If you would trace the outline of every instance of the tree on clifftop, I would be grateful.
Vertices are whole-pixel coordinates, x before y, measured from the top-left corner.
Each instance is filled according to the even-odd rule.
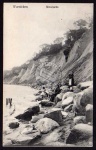
[[[64,51],[63,52],[65,56],[66,62],[67,62],[69,54],[74,44],[77,40],[81,38],[82,34],[86,32],[87,31],[87,27],[86,27],[88,23],[87,22],[86,20],[81,19],[75,22],[74,23],[74,24],[76,28],[74,29],[70,29],[65,33],[67,34],[63,34],[66,36],[65,45],[63,47]]]
[[[63,37],[59,37],[54,40],[54,44],[58,44],[62,43],[62,42],[64,38]]]
[[[86,28],[87,24],[88,24],[86,20],[81,19],[75,22],[74,23],[75,27],[80,28],[78,29]]]

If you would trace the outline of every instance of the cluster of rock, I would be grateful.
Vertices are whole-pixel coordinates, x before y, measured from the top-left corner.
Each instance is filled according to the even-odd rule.
[[[55,97],[54,102],[50,102],[52,101],[46,99],[42,99],[42,93],[40,90],[39,92],[35,94],[37,103],[23,112],[23,113],[16,116],[16,119],[20,121],[19,122],[16,121],[9,124],[9,129],[10,127],[12,131],[13,129],[15,133],[17,133],[19,127],[21,132],[18,134],[14,134],[14,136],[12,137],[8,137],[7,135],[7,140],[8,140],[5,144],[5,146],[10,145],[27,145],[36,146],[40,145],[44,146],[65,147],[86,146],[92,146],[93,128],[93,82],[91,81],[87,81],[89,82],[85,82],[78,84],[79,85],[73,87],[73,93],[69,90],[68,86],[62,86],[61,89],[61,93],[60,93]],[[27,121],[27,126],[26,124],[22,124],[21,126],[20,122],[21,120]]]

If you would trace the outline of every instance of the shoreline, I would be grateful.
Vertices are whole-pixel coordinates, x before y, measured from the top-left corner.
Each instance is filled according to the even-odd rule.
[[[66,113],[65,109],[62,104],[63,104],[62,101],[63,103],[62,97],[54,106],[50,101],[45,98],[43,99],[45,100],[39,100],[40,96],[40,90],[36,90],[36,92],[31,93],[31,90],[26,91],[26,88],[25,88],[21,91],[23,91],[23,93],[20,93],[21,95],[18,95],[18,99],[17,100],[21,99],[20,96],[24,93],[24,89],[25,89],[27,98],[26,96],[25,99],[23,95],[21,103],[22,104],[20,107],[20,108],[28,103],[28,106],[21,111],[22,113],[19,112],[16,118],[15,116],[15,119],[13,114],[13,119],[9,120],[8,119],[8,124],[13,122],[15,125],[16,121],[19,125],[19,127],[12,129],[9,128],[8,125],[4,132],[5,132],[6,135],[3,135],[4,140],[2,141],[5,143],[4,146],[11,145],[11,147],[21,146],[30,147],[39,147],[41,146],[46,147],[52,144],[51,146],[54,147],[74,147],[79,146],[81,147],[82,145],[86,147],[86,144],[89,148],[90,147],[90,143],[89,145],[88,142],[92,143],[90,140],[85,142],[82,139],[81,144],[78,140],[76,144],[75,143],[71,144],[66,142],[71,133],[71,130],[76,126],[74,123],[74,118],[76,117],[74,114],[71,107],[71,112],[69,109]],[[22,118],[24,115],[28,115],[26,116],[29,117],[33,108],[36,108],[33,110],[38,112],[37,113],[32,115],[31,118],[31,120],[26,120],[26,118],[23,122]],[[72,93],[71,98],[75,93],[70,92],[66,91],[63,95],[69,94],[69,97],[64,100],[65,101],[69,101],[66,99],[70,98],[70,93],[71,95]],[[50,130],[52,129],[48,127],[52,125],[50,121],[54,122],[54,123],[59,126]],[[87,90],[88,89],[92,88],[92,86],[88,86],[90,87],[88,88],[87,84],[86,84],[81,85],[86,87],[87,88],[83,89],[83,92]],[[93,127],[93,125],[89,125],[86,121],[86,123],[82,122],[83,127],[85,125],[89,127]],[[64,86],[62,88],[63,92],[67,89],[68,91],[68,87]],[[45,122],[44,126],[46,127],[41,128],[42,122],[42,121],[46,121]],[[31,99],[32,94],[35,96],[33,102]],[[59,124],[58,125],[58,120],[59,122],[61,117],[62,123]],[[71,105],[69,104],[66,106],[70,106],[73,105],[73,101],[72,99]],[[45,105],[45,104],[49,103],[50,105],[50,107]],[[41,120],[41,124],[40,122],[38,127],[37,125],[40,120]],[[30,91],[30,95],[28,95],[27,91]],[[28,96],[29,98],[32,101],[28,101]],[[27,99],[27,103],[24,104],[23,101],[26,102]],[[60,105],[56,105],[59,103],[60,103]],[[47,125],[47,120],[49,120]],[[76,93],[78,96],[78,92]],[[44,106],[42,105],[44,102]],[[57,120],[56,122],[56,118],[58,118]],[[80,125],[79,123],[78,121],[78,125]],[[27,143],[25,142],[29,142],[29,144]],[[20,86],[24,87],[21,85],[20,85]],[[79,88],[81,88],[80,85]],[[62,116],[62,117],[59,116],[63,115]],[[81,131],[83,129],[82,127]],[[34,104],[35,101],[35,106]],[[49,113],[49,118],[48,116]],[[52,115],[51,113],[52,111]],[[48,128],[48,132],[47,130]],[[24,138],[25,136],[25,140]]]

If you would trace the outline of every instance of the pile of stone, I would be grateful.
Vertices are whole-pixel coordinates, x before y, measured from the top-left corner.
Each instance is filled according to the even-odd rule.
[[[36,99],[37,102],[36,105],[32,106],[17,116],[16,117],[19,121],[23,120],[28,121],[28,125],[24,127],[20,127],[20,124],[21,123],[15,122],[11,122],[8,127],[12,129],[11,130],[15,129],[15,133],[18,128],[20,128],[19,131],[22,131],[17,134],[14,134],[13,138],[9,137],[6,139],[9,140],[5,143],[5,147],[9,142],[13,145],[34,145],[34,141],[36,141],[39,137],[41,143],[45,146],[54,146],[72,147],[84,145],[85,146],[92,146],[93,128],[93,82],[91,81],[87,81],[89,82],[85,82],[78,84],[79,85],[73,87],[73,93],[69,90],[68,86],[62,86],[61,89],[61,93],[58,94],[55,98],[53,102],[47,99],[42,100],[41,96],[41,92],[38,92]],[[47,135],[44,137],[43,139],[43,135]]]

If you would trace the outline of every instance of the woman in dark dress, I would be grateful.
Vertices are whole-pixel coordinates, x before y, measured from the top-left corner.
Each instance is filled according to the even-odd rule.
[[[69,74],[69,87],[71,91],[73,91],[74,81],[74,76],[73,72]]]

